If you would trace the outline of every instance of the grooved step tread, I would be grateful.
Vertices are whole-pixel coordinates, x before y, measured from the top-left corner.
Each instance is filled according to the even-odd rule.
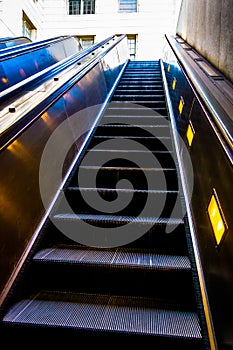
[[[138,189],[118,188],[105,188],[97,187],[99,188],[91,187],[79,187],[71,186],[66,189],[66,192],[70,192],[89,191],[95,191],[95,193],[98,189],[98,193],[108,192],[111,193],[133,193],[152,194],[158,195],[161,194],[178,194],[178,191],[174,190],[146,190]]]
[[[115,171],[121,171],[119,170],[128,171],[141,171],[160,172],[168,172],[166,171],[176,172],[176,169],[174,168],[156,168],[150,167],[152,168],[146,167],[148,168],[136,167],[124,167],[116,166],[110,167],[112,166],[106,167],[108,166],[102,166],[101,168],[98,166],[94,166],[96,165],[90,166],[87,165],[83,166],[79,166],[79,169],[92,170],[97,170],[102,169],[100,170]]]
[[[124,248],[106,249],[97,249],[81,247],[60,248],[54,247],[56,248],[48,248],[41,250],[34,255],[33,261],[40,262],[66,263],[79,264],[90,264],[110,266],[121,266],[125,268],[129,267],[148,268],[156,270],[176,270],[174,271],[184,270],[191,271],[191,265],[188,256],[166,255],[157,254],[151,249],[128,249]]]
[[[54,218],[60,220],[74,221],[78,221],[85,220],[98,222],[97,221],[103,222],[116,223],[127,223],[155,225],[170,225],[168,224],[175,225],[179,225],[184,223],[182,218],[166,218],[146,217],[142,217],[128,216],[106,215],[83,214],[63,213],[59,213],[61,214],[56,214],[55,213]]]
[[[157,307],[156,301],[151,298],[120,296],[115,296],[88,294],[48,293],[40,293],[33,299],[26,299],[14,304],[4,317],[3,322],[8,323],[38,326],[54,327],[58,327],[81,330],[121,332],[125,333],[140,334],[187,339],[202,339],[201,331],[198,316],[195,312],[180,311],[169,309],[161,309]]]

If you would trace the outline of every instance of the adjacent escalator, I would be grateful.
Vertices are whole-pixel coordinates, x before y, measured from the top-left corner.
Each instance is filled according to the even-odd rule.
[[[51,66],[77,53],[82,50],[79,42],[77,38],[73,36],[67,36],[63,37],[57,37],[44,40],[37,42],[33,42],[27,45],[20,45],[0,52],[0,92],[1,92]]]
[[[80,159],[71,173],[52,210],[52,217],[41,230],[40,238],[32,250],[31,257],[13,290],[4,307],[3,328],[5,336],[16,334],[18,338],[34,334],[38,342],[43,341],[44,336],[56,339],[85,337],[86,343],[101,336],[152,339],[153,345],[165,349],[208,349],[204,318],[187,222],[183,212],[183,205],[175,152],[172,137],[160,65],[160,61],[130,61],[126,68],[102,117]],[[96,192],[110,207],[119,196],[126,207],[119,206],[115,212],[94,207],[85,200],[86,195],[94,199]],[[81,239],[72,239],[62,232],[81,232],[84,222],[88,227],[88,232]],[[90,185],[89,178],[94,178],[97,172],[96,187]],[[115,241],[111,233],[115,231],[122,237]],[[127,239],[120,232],[133,232]],[[148,200],[155,205],[144,208]],[[107,159],[103,164],[98,164],[101,159]],[[84,184],[79,182],[80,176],[84,179]],[[63,206],[64,199],[69,205]],[[138,165],[136,160],[140,160],[142,165]],[[174,206],[178,207],[174,215]],[[101,239],[96,232],[101,232]]]
[[[26,44],[31,43],[31,39],[30,39],[27,37],[21,36],[23,37],[9,37],[1,38],[0,41],[0,50],[3,49],[15,47]]]

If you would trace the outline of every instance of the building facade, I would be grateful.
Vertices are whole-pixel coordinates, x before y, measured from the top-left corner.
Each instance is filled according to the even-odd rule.
[[[0,3],[0,22],[1,37],[10,36],[18,36],[23,35],[28,36],[33,40],[38,40],[61,35],[74,35],[78,36],[84,48],[109,36],[121,34],[127,34],[131,58],[142,59],[156,59],[161,57],[161,52],[163,45],[164,34],[175,33],[177,20],[179,14],[180,0],[17,0],[2,0]]]

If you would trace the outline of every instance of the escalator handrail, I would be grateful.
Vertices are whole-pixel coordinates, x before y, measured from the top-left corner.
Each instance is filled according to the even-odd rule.
[[[56,43],[60,41],[62,41],[72,36],[61,36],[57,37],[51,38],[36,42],[30,42],[26,44],[23,44],[11,47],[8,47],[0,50],[0,61],[10,59],[14,54],[14,57],[20,55],[22,55],[34,50],[38,49],[42,47],[46,47],[52,44],[52,43]]]
[[[227,122],[229,125],[229,117],[223,109],[220,104],[215,98],[211,92],[207,90],[202,81],[195,73],[193,69],[182,54],[178,49],[171,39],[165,34],[165,37],[179,63],[196,97],[200,103],[211,126],[215,134],[220,142],[225,153],[231,164],[233,164],[233,131],[227,126]]]
[[[114,35],[113,35],[100,42],[93,45],[85,50],[81,51],[70,56],[39,72],[6,89],[0,93],[0,101],[1,103],[5,102],[14,97],[19,93],[35,84],[40,83],[49,76],[52,77],[58,74],[63,70],[82,59],[91,53],[95,50],[102,46],[112,39],[113,39]]]
[[[52,104],[63,95],[75,84],[94,67],[95,67],[98,62],[110,51],[123,40],[127,36],[124,34],[119,36],[116,41],[114,35],[106,39],[99,43],[94,45],[94,50],[93,46],[86,50],[84,50],[89,52],[81,55],[81,59],[85,57],[101,46],[103,47],[103,43],[107,43],[111,40],[115,40],[115,42],[97,56],[90,59],[87,63],[82,66],[80,64],[80,68],[79,72],[72,77],[56,90],[51,93],[47,96],[35,107],[31,109],[24,115],[20,118],[19,122],[23,121],[23,125],[20,124],[17,128],[17,121],[11,125],[12,126],[0,134],[0,151],[4,149],[11,142],[21,133],[27,128],[43,113],[48,109],[51,104]],[[75,64],[80,61],[80,54],[78,60],[76,60]],[[63,68],[61,71],[65,70]],[[48,77],[51,79],[51,76]],[[73,59],[72,62],[74,64]]]
[[[28,39],[28,41],[30,41],[32,40],[27,37],[23,36],[19,36],[17,37],[8,37],[2,38],[0,39],[0,43],[8,42],[10,41],[14,41],[20,39]]]

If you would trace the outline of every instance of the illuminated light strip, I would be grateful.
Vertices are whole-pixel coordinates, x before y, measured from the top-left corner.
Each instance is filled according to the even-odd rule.
[[[189,146],[191,147],[195,133],[193,126],[190,120],[189,123],[187,130],[186,135],[188,142]]]
[[[221,206],[215,189],[213,189],[213,192],[211,197],[210,200],[207,211],[208,211],[208,215],[210,220],[213,231],[217,246],[219,246],[227,230],[227,225]]]

